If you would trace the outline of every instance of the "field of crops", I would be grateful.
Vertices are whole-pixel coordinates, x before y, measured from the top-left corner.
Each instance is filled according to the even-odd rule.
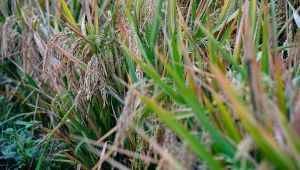
[[[106,170],[117,169],[129,169],[140,170],[144,169],[179,170],[262,169],[295,170],[300,169],[300,23],[299,9],[300,1],[294,0],[112,0],[0,0],[0,169],[48,169],[100,169]]]

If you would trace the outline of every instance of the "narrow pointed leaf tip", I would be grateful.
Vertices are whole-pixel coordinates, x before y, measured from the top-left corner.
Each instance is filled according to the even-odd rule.
[[[295,8],[291,5],[291,3],[287,0],[288,3],[290,8],[291,8],[293,12],[293,16],[296,24],[299,29],[300,27],[300,17],[298,13]]]

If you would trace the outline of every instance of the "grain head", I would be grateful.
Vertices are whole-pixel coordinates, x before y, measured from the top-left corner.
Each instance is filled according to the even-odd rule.
[[[80,89],[77,96],[76,95],[75,103],[77,103],[78,104],[80,100],[88,100],[92,99],[93,94],[98,90],[100,90],[101,95],[104,100],[106,95],[105,90],[106,86],[107,72],[105,64],[101,55],[99,54],[94,54],[91,59],[88,63],[87,70],[85,74],[84,79],[83,85]]]
[[[133,114],[137,111],[139,104],[140,106],[140,99],[136,96],[135,91],[141,91],[141,86],[140,84],[136,84],[132,86],[131,86],[129,90],[126,95],[125,101],[125,105],[121,115],[118,121],[117,127],[118,125],[118,131],[116,135],[115,141],[115,145],[123,145],[124,141],[131,132],[132,130],[132,126],[134,123],[134,118],[135,114]]]
[[[21,49],[21,34],[17,31],[18,25],[18,20],[17,16],[13,15],[7,18],[6,17],[6,21],[2,29],[2,43],[1,50],[2,56],[7,56]]]

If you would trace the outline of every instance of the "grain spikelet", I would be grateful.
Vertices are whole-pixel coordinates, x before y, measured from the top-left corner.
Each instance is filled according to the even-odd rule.
[[[295,77],[292,81],[294,85],[292,88],[290,85],[287,85],[285,92],[285,96],[286,95],[288,100],[288,104],[290,107],[290,123],[294,130],[296,134],[300,135],[300,123],[299,125],[300,120],[300,116],[299,112],[300,108],[300,95],[299,80]],[[294,37],[295,46],[292,48],[288,50],[290,54],[288,56],[290,57],[286,58],[289,60],[288,64],[291,65],[293,65],[294,69],[295,69],[299,70],[300,66],[300,57],[299,59],[300,53],[300,31],[298,30]],[[289,70],[286,71],[289,72]]]
[[[94,54],[88,64],[84,79],[84,83],[75,99],[75,102],[77,106],[79,104],[79,100],[84,99],[89,100],[91,99],[93,94],[99,89],[102,97],[105,101],[105,91],[107,75],[107,71],[103,60],[101,55],[97,54]]]
[[[246,158],[250,155],[248,155],[251,150],[252,148],[253,150],[253,142],[251,138],[250,137],[246,137],[244,140],[239,143],[237,147],[237,151],[233,159],[236,161],[242,157]]]
[[[138,41],[136,33],[134,29],[130,26],[128,26],[128,28],[126,32],[127,40],[129,44],[129,49],[140,59],[142,59],[140,50],[139,49],[138,45]],[[140,80],[143,79],[144,75],[144,73],[140,67],[141,66],[137,66],[135,71],[138,79]]]
[[[2,36],[2,44],[1,48],[2,54],[3,56],[7,56],[10,54],[11,54],[18,49],[20,49],[21,44],[20,42],[21,36],[18,32],[17,30],[18,20],[16,16],[12,15],[13,16],[8,17],[3,27]]]
[[[146,0],[144,6],[143,6],[145,10],[144,9],[145,13],[146,14],[144,14],[146,18],[145,21],[145,22],[149,22],[148,23],[151,28],[154,13],[156,4],[156,1],[154,0]]]
[[[175,155],[175,159],[176,157],[178,161],[179,161],[181,165],[187,169],[193,169],[195,167],[196,161],[196,157],[192,151],[186,146],[188,145],[183,144],[179,150],[177,155],[176,153]]]
[[[174,146],[177,142],[177,135],[170,129],[166,127],[165,126],[164,139],[162,145],[164,149],[171,150],[172,150]]]
[[[165,125],[164,124],[158,132],[163,136],[158,137],[163,141],[159,141],[163,148],[165,149],[175,157],[178,162],[185,167],[187,168],[185,169],[192,169],[195,167],[196,163],[197,160],[195,155],[194,154],[183,142],[179,141],[177,135],[170,129]],[[175,170],[175,168],[171,166],[165,167],[162,166],[162,165],[167,162],[162,158],[159,163],[159,165],[157,169],[168,170]],[[161,134],[164,133],[163,135]]]
[[[3,25],[4,24],[0,23],[0,37],[1,41],[0,42],[0,46],[2,47],[3,36],[2,31],[3,33]],[[2,56],[1,51],[1,47],[0,50],[0,56]]]
[[[24,72],[30,74],[33,78],[38,79],[40,75],[40,67],[41,61],[37,45],[31,28],[30,21],[35,17],[25,12],[23,15],[27,17],[27,23],[23,20],[19,20],[17,17],[13,15],[7,18],[5,23],[2,29],[2,42],[1,49],[3,57],[8,57],[12,54],[16,52],[21,52],[20,59],[22,62]]]
[[[52,83],[48,82],[50,86],[53,86],[59,89],[58,85],[61,81],[61,77],[63,77],[67,72],[67,67],[65,66],[65,62],[69,61],[64,57],[62,53],[56,50],[52,44],[54,44],[60,47],[69,53],[70,53],[71,44],[74,40],[73,41],[74,35],[74,33],[67,28],[64,31],[59,33],[55,35],[49,40],[47,45],[46,48],[43,60],[43,74],[44,72],[43,78],[47,81],[48,78],[50,78]],[[70,81],[74,81],[71,79],[67,81],[69,81],[69,87],[70,85],[71,87],[74,83]]]
[[[50,39],[47,45],[45,55],[44,53],[43,66],[43,71],[46,76],[48,72],[49,73],[54,70],[63,59],[63,55],[59,52],[58,52],[53,48],[52,44],[56,44],[56,45],[61,47],[65,50],[69,51],[69,44],[70,40],[68,36],[67,36],[65,32],[63,32],[57,34]]]
[[[79,56],[80,60],[85,63],[88,64],[91,59],[88,55],[93,47],[89,45],[85,45],[87,46],[84,46],[82,50],[82,54],[80,55]],[[80,87],[83,87],[84,85],[84,81],[85,71],[81,69],[79,71],[80,78],[79,83]]]
[[[76,90],[76,85],[74,84],[74,80],[76,79],[73,73],[73,68],[74,70],[75,66],[74,62],[73,62],[69,60],[67,62],[67,74],[66,74],[69,84],[68,89],[70,90],[72,86],[74,86]],[[71,44],[70,52],[72,56],[80,56],[80,50],[84,44],[86,42],[81,38],[76,38],[74,42],[74,43]],[[83,55],[85,55],[84,53]]]
[[[23,56],[21,59],[23,62],[23,67],[25,72],[30,74],[35,72],[34,77],[38,78],[41,74],[40,72],[41,68],[41,59],[39,55],[38,47],[34,40],[34,37],[31,31],[27,29],[27,26],[23,24],[22,23],[22,27],[23,33],[22,31],[21,45]]]
[[[177,2],[177,3],[184,18],[186,15],[187,15],[189,6],[190,4],[190,0],[180,0],[178,1]]]
[[[123,145],[123,143],[126,138],[131,132],[132,128],[132,124],[134,123],[134,114],[136,111],[140,103],[140,99],[133,93],[136,91],[141,91],[141,86],[140,84],[136,84],[132,86],[127,93],[125,100],[125,105],[121,115],[118,121],[118,131],[116,135],[115,141],[115,145],[120,146],[118,145]]]

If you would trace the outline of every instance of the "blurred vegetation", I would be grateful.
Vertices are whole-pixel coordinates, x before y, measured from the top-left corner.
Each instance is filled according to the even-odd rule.
[[[299,4],[298,0],[261,0],[177,0],[109,0],[105,1],[89,0],[22,0],[1,0],[0,5],[0,33],[1,43],[0,66],[0,169],[172,169],[300,169],[300,80],[300,62],[299,57],[300,27]]]

